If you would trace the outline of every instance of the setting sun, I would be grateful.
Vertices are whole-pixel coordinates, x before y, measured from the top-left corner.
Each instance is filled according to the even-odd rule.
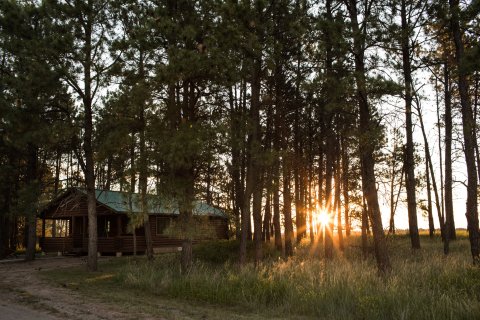
[[[320,211],[317,217],[318,221],[318,223],[324,226],[328,225],[330,219],[330,215],[325,211],[324,210]]]

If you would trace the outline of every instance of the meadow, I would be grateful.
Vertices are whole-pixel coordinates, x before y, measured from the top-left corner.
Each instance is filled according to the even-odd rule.
[[[408,236],[397,236],[388,238],[393,270],[389,275],[378,274],[373,256],[363,257],[357,235],[348,238],[348,244],[344,253],[337,252],[333,260],[327,261],[322,257],[322,246],[311,246],[307,241],[295,247],[295,257],[285,260],[268,243],[265,247],[265,260],[260,266],[254,267],[253,262],[242,268],[237,265],[238,242],[234,241],[204,243],[194,247],[195,263],[188,275],[181,275],[178,254],[158,255],[152,263],[141,257],[129,257],[115,258],[100,264],[100,272],[92,274],[78,268],[45,273],[46,277],[55,283],[75,289],[87,295],[115,302],[125,308],[131,308],[133,304],[139,304],[143,313],[162,314],[155,307],[155,299],[167,299],[200,305],[206,305],[228,314],[228,310],[251,317],[264,318],[384,319],[480,319],[480,269],[471,265],[468,241],[464,236],[451,243],[451,255],[443,256],[441,239],[422,236],[422,249],[411,251]]]

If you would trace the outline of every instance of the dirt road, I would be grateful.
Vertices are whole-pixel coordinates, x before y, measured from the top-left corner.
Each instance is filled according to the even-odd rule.
[[[69,319],[84,319],[88,320],[99,319],[120,319],[149,318],[138,314],[134,315],[122,312],[113,306],[107,305],[80,295],[70,290],[59,287],[54,287],[43,280],[39,276],[42,271],[84,265],[86,261],[82,258],[72,257],[40,258],[33,262],[0,263],[0,320],[28,320],[33,319],[46,320]]]
[[[67,286],[63,287],[47,282],[41,272],[79,266],[86,266],[86,258],[70,257],[52,257],[38,259],[33,262],[18,261],[11,263],[0,262],[0,320],[48,320],[71,319],[93,320],[154,319],[160,320],[169,319],[178,319],[199,320],[210,319],[214,320],[235,319],[243,320],[248,319],[263,319],[263,317],[246,312],[241,309],[235,309],[203,304],[193,304],[189,302],[168,300],[157,297],[148,301],[142,300],[142,304],[135,308],[126,307],[122,302],[116,301],[109,303],[81,293]],[[99,262],[107,260],[116,258],[101,257]]]
[[[47,320],[54,320],[59,319],[51,315],[41,311],[29,308],[13,303],[9,300],[0,302],[0,319],[5,320],[17,320],[26,319]]]

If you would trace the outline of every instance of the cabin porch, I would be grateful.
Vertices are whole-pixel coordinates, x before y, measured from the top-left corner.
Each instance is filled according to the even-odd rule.
[[[41,225],[42,233],[39,242],[40,246],[44,252],[59,252],[63,253],[67,252],[84,253],[88,252],[88,216],[73,216],[69,217],[54,218],[50,219],[46,218],[41,218]],[[134,253],[134,239],[133,234],[127,232],[128,220],[127,215],[117,214],[112,215],[103,215],[97,217],[98,248],[98,253]],[[136,229],[136,242],[137,252],[142,252],[146,250],[146,245],[143,227]]]

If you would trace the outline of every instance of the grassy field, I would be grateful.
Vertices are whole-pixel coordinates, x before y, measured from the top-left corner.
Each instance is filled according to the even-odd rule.
[[[170,299],[172,306],[179,301],[199,305],[228,314],[228,310],[251,317],[315,318],[340,319],[480,319],[480,269],[471,266],[468,241],[462,237],[451,244],[451,254],[447,257],[443,256],[441,240],[422,237],[422,250],[411,251],[409,240],[405,235],[388,238],[394,272],[387,276],[379,276],[373,257],[362,259],[357,237],[351,237],[345,254],[337,253],[334,260],[326,262],[321,255],[321,247],[313,248],[307,243],[297,246],[294,258],[284,261],[269,245],[265,251],[266,259],[262,266],[255,268],[251,264],[241,270],[236,264],[239,243],[232,241],[208,243],[197,246],[194,251],[196,260],[193,270],[186,276],[181,276],[178,256],[174,254],[157,256],[154,262],[149,262],[142,258],[124,257],[111,260],[100,265],[100,272],[91,274],[82,269],[70,269],[46,273],[47,278],[60,285],[70,287],[87,295],[119,304],[122,308],[137,308],[147,313],[160,314],[155,300]]]

